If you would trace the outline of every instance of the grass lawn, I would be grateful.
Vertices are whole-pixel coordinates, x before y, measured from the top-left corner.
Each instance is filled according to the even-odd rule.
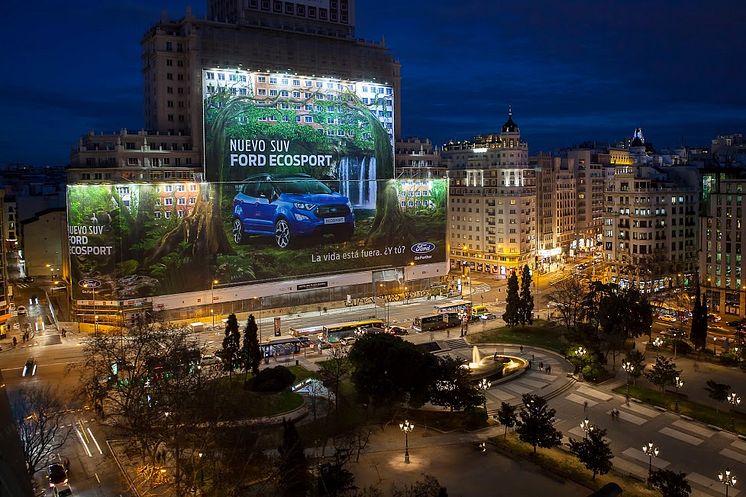
[[[302,396],[289,390],[276,393],[266,393],[254,392],[244,388],[245,381],[253,376],[242,373],[235,373],[231,376],[222,376],[214,380],[212,387],[216,389],[221,400],[220,405],[213,406],[214,412],[221,420],[234,420],[273,416],[296,409],[303,404]],[[296,375],[296,381],[309,377],[314,377],[316,374],[298,366],[292,366],[288,368]],[[205,417],[211,417],[209,405],[205,410]]]
[[[605,475],[598,475],[592,480],[592,473],[581,464],[575,456],[558,448],[548,449],[537,449],[537,454],[533,455],[533,448],[529,445],[521,442],[514,433],[509,433],[507,438],[495,437],[489,440],[495,444],[498,451],[514,459],[518,458],[532,462],[545,470],[577,483],[595,491],[611,481],[618,483],[624,490],[624,497],[660,497],[659,493],[647,488],[645,484],[635,479],[612,472]]]
[[[470,331],[468,337],[469,341],[476,344],[481,343],[507,343],[520,344],[540,347],[562,353],[566,350],[569,344],[565,336],[563,327],[551,322],[540,320],[536,320],[533,325],[527,326],[520,325],[514,327],[502,326],[481,331],[480,325],[470,326]]]
[[[679,394],[679,412],[701,422],[718,426],[725,429],[733,429],[733,419],[736,431],[741,434],[746,434],[746,414],[735,412],[732,419],[729,409],[729,404],[724,403],[718,413],[714,408],[687,400],[686,396]],[[675,402],[677,395],[671,392],[661,393],[660,391],[640,386],[630,386],[630,396],[649,404],[663,407],[671,411],[675,411]],[[615,388],[615,393],[626,394],[626,385]]]

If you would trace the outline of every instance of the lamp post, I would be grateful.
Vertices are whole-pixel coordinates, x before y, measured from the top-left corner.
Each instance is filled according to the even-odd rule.
[[[733,475],[730,469],[726,467],[726,469],[718,474],[718,478],[721,483],[725,486],[725,496],[728,497],[729,493],[729,488],[735,486],[737,482],[735,475]]]
[[[408,447],[408,435],[414,428],[414,424],[409,422],[410,421],[406,420],[404,422],[399,424],[400,430],[404,432],[405,436],[405,447],[404,461],[407,465],[410,463]]]
[[[213,279],[211,283],[211,306],[210,310],[212,317],[212,326],[214,329],[215,323],[214,300],[214,286],[219,283],[217,279]]]
[[[713,355],[716,356],[716,343],[718,338],[717,336],[713,336]]]
[[[94,321],[94,336],[97,336],[97,317],[98,319],[97,313],[96,300],[95,291],[95,287],[94,285],[90,285],[86,283],[82,286],[86,289],[90,288],[92,292],[93,303]]]
[[[407,306],[409,303],[409,298],[408,287],[406,286],[405,285],[404,289],[406,301]]]
[[[622,365],[623,370],[627,373],[626,404],[629,405],[630,399],[630,380],[631,376],[635,371],[635,366],[632,362],[628,361],[624,361]]]
[[[653,346],[659,349],[663,344],[664,343],[662,338],[660,337],[656,337],[653,341]]]
[[[684,386],[684,382],[681,378],[680,376],[676,376],[674,380],[674,387],[676,388],[677,394],[675,401],[675,411],[679,413],[679,402],[678,393],[680,389]]]
[[[260,344],[262,340],[262,325],[261,321],[263,312],[263,297],[259,296],[255,297],[252,297],[257,300],[258,300],[260,309],[259,310],[258,329],[259,333],[259,337],[258,338]]]
[[[652,462],[653,458],[659,456],[660,449],[651,441],[642,447],[643,453],[649,457],[649,479],[652,475]]]
[[[731,404],[731,422],[733,427],[735,428],[735,423],[733,409],[738,406],[741,402],[741,398],[734,392],[730,392],[727,397],[727,401]]]
[[[479,382],[478,385],[479,389],[483,390],[484,394],[484,404],[485,414],[487,411],[487,399],[486,394],[487,390],[491,387],[491,381],[487,380],[486,378],[482,378]]]
[[[585,439],[587,439],[588,435],[589,432],[593,431],[594,428],[587,417],[582,421],[580,422],[580,426],[583,431],[584,431],[585,435]]]

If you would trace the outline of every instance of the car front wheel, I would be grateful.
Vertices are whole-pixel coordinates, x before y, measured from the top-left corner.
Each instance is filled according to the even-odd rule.
[[[246,237],[243,230],[243,226],[241,220],[235,217],[232,224],[232,232],[233,238],[235,243],[239,245],[246,243]]]
[[[288,223],[285,219],[279,219],[275,225],[275,237],[276,243],[278,247],[284,249],[289,247],[291,243],[291,232],[290,227]]]

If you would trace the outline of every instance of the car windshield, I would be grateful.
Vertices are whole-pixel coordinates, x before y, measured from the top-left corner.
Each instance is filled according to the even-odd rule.
[[[309,178],[297,178],[274,182],[274,186],[280,193],[295,194],[331,194],[332,190],[323,183],[315,179]]]

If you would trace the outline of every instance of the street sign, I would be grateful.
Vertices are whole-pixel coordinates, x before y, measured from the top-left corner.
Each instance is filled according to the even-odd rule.
[[[274,320],[274,336],[277,337],[281,336],[281,318],[279,317],[275,317]]]

